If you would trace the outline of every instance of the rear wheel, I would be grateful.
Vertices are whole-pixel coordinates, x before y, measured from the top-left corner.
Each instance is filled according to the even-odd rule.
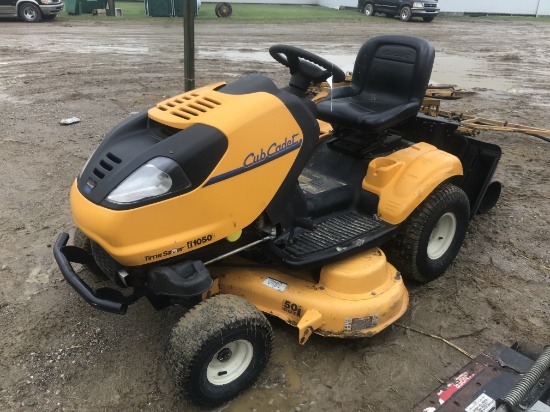
[[[466,234],[469,220],[469,201],[467,195],[459,188],[449,183],[443,183],[435,189],[411,215],[403,225],[395,239],[390,244],[387,251],[389,262],[402,272],[404,276],[423,283],[436,279],[442,275],[457,255],[461,247]]]
[[[404,6],[400,11],[400,20],[404,22],[408,22],[411,18],[412,17],[412,13],[410,7],[406,6]]]
[[[166,350],[167,367],[175,378],[176,386],[188,400],[202,407],[213,407],[233,399],[254,383],[267,364],[271,354],[273,335],[271,327],[264,315],[254,306],[240,297],[229,295],[218,295],[204,301],[186,314],[174,328]]]
[[[431,22],[435,19],[434,18],[433,16],[429,16],[427,17],[423,17],[423,21],[426,22]]]
[[[20,7],[19,14],[22,19],[27,22],[39,22],[42,18],[42,14],[38,6],[32,3],[23,3]]]
[[[374,9],[372,4],[369,4],[367,3],[364,8],[363,13],[367,16],[372,16],[374,13]]]

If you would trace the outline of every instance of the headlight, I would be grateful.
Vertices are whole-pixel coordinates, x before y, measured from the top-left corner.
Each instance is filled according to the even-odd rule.
[[[179,165],[174,160],[164,157],[157,157],[144,164],[130,175],[110,193],[107,199],[112,202],[121,204],[130,203],[145,199],[159,196],[172,191],[176,191],[184,189],[191,185],[189,180]]]
[[[413,8],[422,8],[424,7],[424,3],[420,2],[414,2],[413,4]]]
[[[56,0],[41,0],[39,1],[43,4],[52,4],[56,3]]]

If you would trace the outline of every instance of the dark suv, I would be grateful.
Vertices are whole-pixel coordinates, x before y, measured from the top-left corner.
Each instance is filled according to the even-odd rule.
[[[401,21],[408,21],[413,17],[422,17],[425,22],[431,22],[439,14],[438,1],[436,0],[422,1],[400,0],[358,0],[358,7],[361,12],[368,16],[372,16],[375,13],[381,13],[392,18],[399,15]]]
[[[64,5],[63,0],[0,0],[0,17],[18,17],[27,22],[36,22],[42,20],[53,20],[59,12],[63,9]]]

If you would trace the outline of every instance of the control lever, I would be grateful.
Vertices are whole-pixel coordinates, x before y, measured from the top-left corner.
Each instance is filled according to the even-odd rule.
[[[318,226],[318,223],[310,219],[300,217],[296,217],[292,219],[290,232],[286,242],[286,246],[293,243],[294,232],[297,227],[305,229],[311,231],[316,230]]]

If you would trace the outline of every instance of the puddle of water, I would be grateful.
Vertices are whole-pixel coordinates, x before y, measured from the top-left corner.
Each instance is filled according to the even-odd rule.
[[[286,386],[287,391],[295,393],[299,391],[302,386],[300,374],[296,368],[295,363],[294,355],[289,347],[283,347],[282,348],[278,348],[273,357],[273,363],[277,364],[281,364],[283,367],[286,380]]]
[[[452,84],[465,89],[483,88],[508,92],[517,92],[518,84],[511,83],[509,79],[496,77],[489,67],[487,63],[482,60],[467,58],[439,53],[436,55],[430,83],[435,84]]]
[[[431,80],[431,84],[452,84],[464,89],[483,88],[514,93],[521,93],[520,85],[513,83],[508,79],[495,77],[485,61],[476,59],[438,53],[435,60]],[[196,58],[225,59],[239,62],[244,61],[273,62],[272,57],[264,50],[229,50],[221,49],[199,50]],[[356,54],[334,54],[320,53],[324,58],[339,66],[345,71],[351,71],[355,62]]]
[[[75,51],[82,53],[91,53],[120,54],[149,54],[149,47],[145,46],[133,46],[113,45],[91,44],[81,44]]]
[[[211,50],[198,50],[196,54],[196,59],[206,58],[207,59],[226,59],[239,62],[244,61],[271,62],[274,61],[270,54],[264,50],[262,51],[234,51],[222,49],[216,50],[209,49]]]
[[[301,405],[300,409],[305,411],[310,409],[304,406],[305,399],[302,393],[301,395],[302,383],[300,373],[296,364],[296,359],[290,347],[278,346],[274,350],[271,362],[272,367],[275,365],[281,366],[283,375],[284,384],[267,387],[257,387],[249,389],[241,396],[231,402],[228,406],[217,411],[219,412],[223,409],[224,412],[258,411],[274,411],[278,410],[283,411],[294,410],[296,406]]]
[[[38,52],[55,53],[63,53],[100,54],[121,54],[136,55],[149,54],[150,50],[148,44],[139,43],[134,40],[129,41],[119,44],[114,43],[94,42],[94,40],[90,40],[78,38],[63,39],[63,41],[55,42],[49,45],[47,51],[44,51],[42,38],[38,38],[42,43],[38,43],[32,42],[27,45],[30,49]]]
[[[217,410],[217,412],[270,411],[270,412],[281,411],[291,411],[300,410],[304,412],[319,410],[319,408],[315,406],[316,402],[309,399],[313,396],[295,395],[288,396],[281,388],[253,388],[248,390],[229,404]]]

